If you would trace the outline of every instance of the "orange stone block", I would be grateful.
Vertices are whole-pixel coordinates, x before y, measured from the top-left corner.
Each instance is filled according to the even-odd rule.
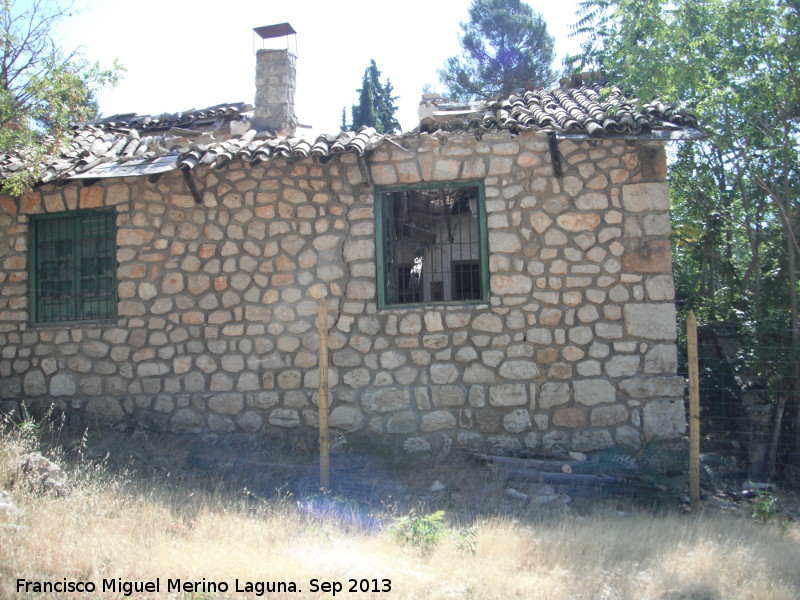
[[[29,193],[20,197],[20,213],[26,214],[39,213],[42,209],[41,195],[38,193]]]
[[[80,193],[79,208],[98,208],[103,206],[103,188],[98,186],[92,186],[87,188],[83,188]]]
[[[553,416],[552,421],[553,425],[560,427],[575,428],[582,427],[587,424],[587,420],[586,409],[574,407],[576,408],[564,408],[556,410]]]
[[[197,325],[202,324],[204,320],[202,312],[197,311],[190,311],[182,313],[182,321],[184,324]]]
[[[274,287],[280,287],[290,285],[294,282],[294,275],[289,273],[283,274],[274,275],[271,282]]]
[[[669,273],[672,269],[671,246],[669,240],[663,239],[661,240],[653,240],[646,242],[633,252],[627,253],[622,257],[622,263],[625,270],[634,273]]]
[[[216,252],[216,244],[202,244],[199,250],[199,254],[200,258],[206,259],[212,257]]]
[[[7,212],[11,214],[17,214],[17,206],[15,201],[12,197],[3,195],[4,196],[0,196],[0,208]]]

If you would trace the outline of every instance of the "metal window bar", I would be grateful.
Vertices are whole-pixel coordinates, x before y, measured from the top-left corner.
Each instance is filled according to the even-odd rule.
[[[480,261],[481,255],[478,215],[478,187],[473,187],[444,188],[408,190],[384,193],[384,212],[387,225],[384,230],[386,293],[386,304],[398,304],[445,301],[481,300],[482,293]]]
[[[94,320],[114,317],[116,300],[115,267],[115,213],[93,211],[38,218],[33,221],[34,253],[33,295],[34,321],[41,323]]]

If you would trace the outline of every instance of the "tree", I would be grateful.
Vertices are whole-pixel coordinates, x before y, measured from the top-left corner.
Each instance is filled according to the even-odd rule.
[[[53,38],[53,29],[60,20],[68,16],[69,8],[47,0],[20,1],[16,0],[0,0],[0,7],[0,111],[0,151],[13,150],[28,161],[29,167],[26,171],[3,182],[3,190],[18,194],[36,179],[38,167],[48,155],[55,153],[66,141],[71,124],[93,118],[97,113],[96,92],[104,86],[117,84],[122,68],[116,63],[109,69],[103,68],[97,63],[91,64],[80,56],[77,50],[64,51]]]
[[[398,96],[392,96],[393,88],[389,79],[383,85],[380,81],[381,72],[377,68],[375,61],[371,58],[369,67],[365,70],[361,87],[357,91],[359,95],[359,104],[352,106],[352,128],[356,129],[363,126],[373,127],[380,133],[393,133],[400,130],[400,125],[394,116],[397,109],[394,103]]]
[[[538,87],[549,85],[556,78],[551,68],[554,58],[554,40],[548,33],[542,16],[520,0],[473,0],[469,10],[469,22],[461,24],[460,44],[463,50],[463,57],[455,56],[448,58],[443,69],[438,71],[441,82],[446,86],[449,97],[460,101],[497,96],[507,96],[519,89],[531,86]]]
[[[795,358],[800,354],[800,318],[798,314],[798,222],[800,215],[800,157],[798,153],[800,119],[800,1],[791,0],[583,0],[576,31],[587,34],[579,66],[598,69],[614,84],[636,92],[641,100],[659,99],[680,103],[696,112],[709,135],[705,142],[684,146],[672,168],[671,179],[677,238],[678,279],[696,287],[685,289],[691,303],[710,318],[735,318],[758,335],[765,323],[780,325],[769,332],[790,331],[789,339],[770,338],[770,346],[785,344],[793,348]],[[795,459],[800,465],[800,393],[795,389]],[[800,362],[796,358],[791,378],[800,383]],[[687,278],[683,268],[694,274]]]

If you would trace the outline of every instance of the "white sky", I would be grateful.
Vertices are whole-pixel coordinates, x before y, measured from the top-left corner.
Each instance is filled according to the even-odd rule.
[[[356,90],[370,59],[374,58],[384,80],[388,75],[397,94],[398,118],[404,131],[416,126],[416,111],[424,84],[431,84],[436,92],[442,89],[436,73],[448,57],[459,53],[459,21],[467,21],[470,0],[406,0],[398,2],[359,0],[134,0],[133,4],[109,0],[76,0],[72,16],[64,21],[58,32],[64,48],[81,47],[86,58],[109,66],[115,57],[127,68],[122,84],[97,95],[103,116],[123,113],[156,114],[202,108],[226,102],[254,102],[255,50],[263,45],[251,30],[255,27],[288,21],[299,34],[289,38],[289,47],[298,54],[297,69],[296,113],[301,123],[312,125],[315,131],[338,132],[343,106],[350,120],[350,108],[357,100]],[[578,41],[568,35],[575,20],[576,0],[557,2],[528,2],[545,20],[556,41],[557,69],[565,54],[578,52]],[[267,40],[265,47],[286,47],[286,39]]]

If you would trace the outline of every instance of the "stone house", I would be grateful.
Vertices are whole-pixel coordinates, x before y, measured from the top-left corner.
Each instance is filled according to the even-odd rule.
[[[369,129],[307,139],[294,135],[294,58],[288,51],[258,51],[256,109],[240,103],[158,117],[119,115],[76,128],[70,150],[47,166],[36,189],[20,197],[0,196],[0,408],[10,411],[53,403],[73,421],[185,433],[210,431],[258,434],[318,426],[318,300],[324,297],[329,313],[331,425],[348,436],[370,438],[413,452],[477,449],[593,450],[615,444],[637,446],[650,437],[673,438],[684,433],[683,380],[676,375],[676,316],[671,261],[665,140],[694,137],[696,124],[685,114],[657,103],[638,107],[616,92],[604,100],[587,85],[533,92],[464,108],[424,98],[420,128],[404,135],[382,136]],[[0,156],[0,175],[22,168],[17,156]]]

